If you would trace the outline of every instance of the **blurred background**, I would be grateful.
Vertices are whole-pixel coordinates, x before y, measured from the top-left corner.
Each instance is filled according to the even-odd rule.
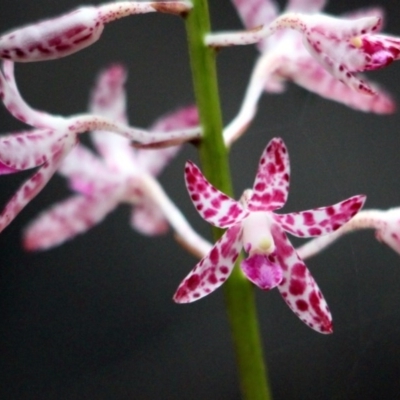
[[[121,206],[103,222],[85,234],[52,250],[35,253],[24,252],[21,245],[22,228],[45,208],[70,194],[62,177],[56,176],[0,236],[0,399],[181,399],[240,399],[234,356],[221,290],[192,305],[178,305],[172,302],[172,294],[197,260],[180,248],[171,235],[154,238],[140,236],[129,227],[129,206]],[[310,330],[287,307],[276,290],[269,293],[258,291],[257,296],[264,347],[275,399],[398,399],[400,391],[400,256],[376,241],[371,230],[347,236],[307,263],[329,303],[334,319],[334,335],[324,336]],[[244,137],[231,150],[231,164],[236,196],[251,185],[262,149],[273,136],[282,136],[289,150],[292,170],[290,197],[283,211],[296,211],[331,204],[358,193],[368,194],[367,208],[387,208],[400,205],[400,115],[382,116],[361,113],[318,97],[290,84],[283,95],[263,95],[256,119]],[[98,71],[115,61],[123,62],[130,72],[127,84],[130,124],[146,128],[158,117],[174,108],[193,102],[184,26],[179,17],[151,14],[127,18],[108,25],[100,41],[82,52],[56,61],[17,65],[16,74],[21,93],[31,106],[57,114],[68,115],[85,111],[90,90]],[[219,80],[225,123],[229,122],[238,110],[257,52],[253,46],[222,50],[218,58]],[[81,4],[79,0],[1,1],[0,30],[5,32],[15,27],[66,12]],[[186,159],[198,160],[194,147],[187,145],[160,178],[165,189],[199,232],[210,239],[210,227],[195,212],[183,185],[183,164]],[[214,29],[240,29],[241,24],[229,0],[210,1]],[[368,74],[387,88],[400,100],[400,64],[396,63],[384,70]],[[0,204],[4,204],[31,172],[1,177]],[[398,2],[386,0],[383,5],[387,12],[386,32],[400,35]],[[334,0],[327,6],[327,12],[337,14],[362,6],[377,5],[376,1]],[[25,127],[0,108],[1,132],[8,133]]]

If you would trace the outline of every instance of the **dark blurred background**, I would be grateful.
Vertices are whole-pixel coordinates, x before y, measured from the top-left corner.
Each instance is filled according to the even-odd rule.
[[[0,236],[0,399],[122,399],[240,399],[234,356],[221,290],[192,305],[175,305],[171,299],[178,284],[196,263],[196,259],[181,249],[170,234],[159,238],[147,238],[136,233],[129,226],[129,207],[121,206],[102,223],[85,234],[55,249],[41,253],[25,253],[21,246],[21,229],[41,211],[69,193],[62,178],[57,176]],[[375,240],[371,230],[347,236],[307,263],[330,305],[334,318],[334,334],[327,336],[318,334],[301,323],[284,303],[276,290],[269,293],[257,292],[262,334],[275,399],[400,399],[400,256]],[[252,183],[261,151],[272,136],[281,136],[289,147],[292,169],[290,198],[284,210],[295,211],[334,203],[354,194],[367,193],[367,208],[387,208],[400,205],[399,114],[384,117],[357,112],[290,85],[286,94],[263,96],[257,117],[248,132],[231,150],[231,166],[237,196]],[[97,72],[115,60],[125,63],[129,69],[128,92],[130,123],[144,128],[166,111],[193,102],[184,27],[180,19],[172,16],[152,14],[127,18],[108,25],[100,41],[82,52],[61,60],[17,66],[16,73],[21,92],[27,101],[36,108],[67,115],[85,111],[90,90]],[[224,50],[219,57],[220,86],[225,122],[230,121],[238,110],[257,51],[249,46]],[[0,31],[66,12],[80,4],[79,0],[1,0]],[[161,181],[168,193],[203,235],[210,237],[210,228],[194,211],[183,185],[183,164],[187,157],[197,161],[196,149],[187,144],[183,151],[163,173]],[[241,25],[229,0],[213,0],[211,8],[214,29],[238,29]],[[385,70],[369,74],[389,89],[400,101],[400,64],[396,63]],[[4,204],[31,172],[1,177],[0,204]],[[400,36],[400,8],[396,0],[382,3],[387,11],[386,31]],[[377,2],[337,0],[328,4],[327,11],[336,14]],[[1,108],[1,131],[6,133],[24,127]]]

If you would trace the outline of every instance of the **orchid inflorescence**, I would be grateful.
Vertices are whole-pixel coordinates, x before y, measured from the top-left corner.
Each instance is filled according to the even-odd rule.
[[[179,286],[174,298],[177,303],[192,302],[210,294],[227,280],[242,249],[249,255],[240,264],[244,277],[264,291],[277,288],[288,306],[310,327],[322,333],[330,333],[332,329],[331,314],[319,288],[302,260],[317,253],[345,233],[362,228],[375,228],[377,238],[400,253],[400,219],[398,209],[360,211],[366,196],[357,195],[331,206],[286,214],[275,213],[287,200],[290,174],[288,152],[282,138],[272,138],[261,157],[253,188],[245,191],[238,202],[208,182],[195,164],[187,162],[184,175],[189,195],[200,215],[213,226],[228,230],[213,246],[197,234],[157,181],[157,176],[178,152],[184,142],[202,140],[202,130],[196,106],[180,108],[162,117],[148,130],[129,126],[126,113],[125,68],[118,64],[108,67],[98,76],[90,101],[88,113],[66,117],[52,115],[28,106],[19,92],[14,75],[14,63],[43,61],[66,57],[98,41],[106,23],[129,15],[156,12],[184,15],[190,13],[193,6],[189,1],[144,2],[120,1],[93,7],[82,7],[63,16],[15,30],[0,37],[0,58],[4,60],[0,72],[0,93],[3,104],[12,115],[32,128],[2,136],[0,140],[0,174],[10,174],[34,168],[39,168],[17,191],[0,214],[1,232],[41,190],[56,172],[65,177],[74,194],[41,213],[24,231],[24,247],[29,250],[43,250],[61,244],[100,222],[121,202],[132,205],[131,225],[139,232],[151,236],[165,233],[170,225],[181,243],[201,260]],[[400,38],[380,33],[384,13],[377,7],[337,17],[322,14],[323,0],[290,0],[282,14],[272,0],[232,0],[247,30],[236,32],[210,33],[204,37],[205,46],[219,47],[257,43],[260,54],[255,64],[239,113],[223,130],[224,144],[229,147],[244,133],[254,117],[261,93],[283,93],[285,81],[291,81],[319,95],[361,111],[385,114],[395,112],[395,102],[378,84],[367,81],[360,73],[381,68],[400,58]],[[301,237],[317,237],[295,251],[285,234]],[[79,142],[79,135],[90,130],[97,155]]]

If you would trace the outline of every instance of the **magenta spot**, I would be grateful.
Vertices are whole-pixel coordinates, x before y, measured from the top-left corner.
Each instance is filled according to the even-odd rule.
[[[210,255],[210,260],[214,265],[218,264],[219,260],[219,252],[216,246],[211,250]]]
[[[289,182],[289,176],[286,172],[283,176],[283,179],[287,182]]]
[[[330,216],[331,216],[335,214],[335,210],[333,206],[330,206],[326,208],[326,213]]]
[[[267,169],[268,173],[272,175],[276,173],[276,166],[272,163],[268,163],[267,165]]]
[[[261,182],[257,183],[255,186],[255,190],[260,191],[264,191],[265,189],[265,185],[266,187],[265,183]]]
[[[221,204],[220,200],[218,198],[214,198],[211,202],[211,205],[216,208],[218,208],[216,209],[220,208]]]
[[[208,280],[211,284],[215,284],[213,285],[217,284],[218,280],[215,274],[210,274],[209,278],[208,276]]]
[[[315,223],[314,217],[313,213],[309,212],[305,212],[301,215],[303,215],[303,220],[304,224],[308,226],[316,224]]]
[[[304,293],[306,286],[304,282],[296,279],[291,279],[289,288],[289,292],[293,295],[300,295]]]
[[[217,211],[213,209],[208,209],[206,210],[205,210],[203,214],[205,219],[210,218],[216,215],[217,213]]]
[[[70,38],[71,38],[84,31],[87,28],[83,25],[78,25],[64,32],[65,37]]]
[[[194,175],[190,173],[189,172],[186,176],[187,183],[190,184],[194,184],[196,181],[196,179]]]
[[[274,189],[272,196],[272,201],[275,202],[280,203],[284,203],[285,201],[284,193],[281,191],[277,189]]]
[[[197,191],[202,192],[204,192],[206,189],[207,188],[205,184],[203,183],[198,183],[196,186]]]
[[[297,277],[302,278],[304,278],[306,274],[306,268],[304,264],[300,263],[296,263],[293,267],[292,270],[292,274]]]
[[[200,197],[198,194],[192,194],[191,197],[193,201],[199,201]]]
[[[195,274],[194,274],[189,278],[188,278],[186,282],[186,286],[187,286],[189,290],[193,290],[198,286],[200,282],[200,278],[199,275]]]
[[[313,228],[309,228],[308,231],[310,235],[314,236],[318,236],[322,234],[322,230],[318,228],[314,227]]]
[[[308,309],[308,304],[303,300],[300,299],[296,301],[296,305],[299,310],[304,312],[305,311]]]
[[[219,269],[221,273],[226,275],[227,273],[228,275],[229,269],[229,268],[225,266],[221,266]]]

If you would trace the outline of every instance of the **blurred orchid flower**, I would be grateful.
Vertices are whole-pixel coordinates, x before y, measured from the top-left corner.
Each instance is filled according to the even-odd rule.
[[[400,207],[384,210],[365,210],[361,211],[339,229],[328,235],[311,240],[307,243],[297,249],[298,254],[303,258],[309,258],[320,252],[345,234],[354,231],[362,229],[374,229],[377,240],[384,243],[394,250],[396,253],[400,254]]]
[[[173,299],[179,303],[193,302],[211,293],[225,282],[232,270],[242,247],[249,256],[240,264],[244,274],[250,281],[263,290],[268,290],[277,287],[287,304],[300,319],[313,329],[322,333],[332,333],[332,319],[327,305],[315,281],[287,238],[285,231],[300,237],[315,237],[335,231],[352,218],[361,209],[366,196],[358,195],[331,206],[287,214],[276,214],[272,211],[280,208],[285,204],[288,194],[290,168],[287,150],[282,140],[276,137],[270,141],[261,157],[252,191],[246,189],[239,203],[221,192],[209,183],[193,163],[188,162],[185,169],[185,177],[188,191],[197,210],[206,221],[219,228],[229,228],[211,250],[194,268],[179,286]]]
[[[136,230],[147,235],[158,235],[166,232],[169,221],[182,241],[192,250],[196,248],[197,254],[202,254],[209,249],[209,244],[195,234],[180,212],[167,196],[155,178],[170,160],[179,151],[180,146],[152,150],[144,150],[133,148],[129,139],[103,132],[94,131],[92,135],[95,146],[101,156],[96,155],[79,143],[60,165],[59,172],[68,179],[70,187],[77,193],[54,206],[39,215],[24,231],[24,247],[29,250],[43,250],[60,244],[86,231],[102,220],[121,203],[133,204],[131,223]],[[123,124],[127,123],[126,108],[126,99],[124,85],[126,78],[125,69],[119,65],[113,65],[100,74],[92,94],[90,105],[90,112],[105,116]],[[171,113],[161,118],[151,127],[151,131],[163,132],[167,136],[169,131],[194,127],[198,125],[198,117],[197,110],[193,105]]]
[[[14,30],[0,37],[0,58],[20,62],[28,62],[50,60],[68,56],[85,48],[96,42],[102,34],[105,24],[130,15],[154,12],[161,12],[180,15],[188,12],[192,6],[189,1],[155,1],[151,2],[129,1],[117,1],[97,6],[82,7],[60,17],[47,20]]]
[[[16,216],[43,188],[59,167],[62,161],[71,151],[78,141],[79,134],[91,130],[96,130],[116,133],[134,142],[139,142],[149,145],[165,146],[179,143],[183,140],[198,138],[201,132],[200,128],[188,128],[167,132],[151,132],[130,127],[114,120],[100,115],[85,114],[69,117],[54,116],[31,108],[22,98],[16,85],[13,70],[13,62],[5,61],[3,65],[4,74],[0,70],[0,96],[7,110],[16,118],[37,129],[16,133],[0,137],[0,174],[13,173],[33,168],[40,167],[38,171],[20,187],[0,214],[0,233]]]
[[[291,81],[323,97],[333,100],[362,111],[383,114],[394,112],[395,105],[391,97],[377,85],[361,79],[356,73],[382,67],[399,57],[400,39],[375,33],[380,29],[383,16],[382,10],[378,8],[370,8],[346,15],[344,19],[334,18],[319,13],[326,2],[319,0],[313,1],[295,0],[289,1],[282,15],[278,16],[278,8],[274,1],[266,0],[232,0],[246,28],[254,30],[248,32],[212,34],[207,36],[207,43],[214,46],[223,46],[237,44],[257,43],[261,54],[254,67],[240,111],[224,131],[225,142],[229,145],[244,131],[255,115],[258,101],[263,91],[278,93],[284,90],[286,81]]]

